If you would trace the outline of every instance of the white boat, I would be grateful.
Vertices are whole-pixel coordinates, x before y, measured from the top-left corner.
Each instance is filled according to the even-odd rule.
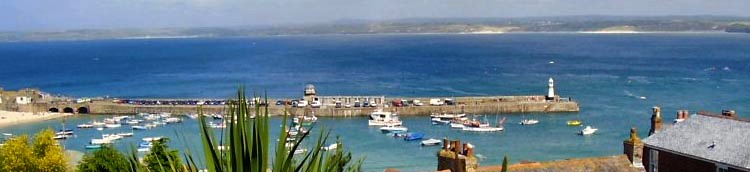
[[[398,114],[389,112],[385,112],[381,110],[376,110],[378,111],[375,111],[370,114],[370,118],[368,122],[368,125],[373,126],[395,126],[402,125],[402,121],[399,120]]]
[[[129,132],[125,133],[125,132],[123,133],[117,133],[118,136],[125,137],[131,137],[135,134],[133,132]]]
[[[225,123],[223,122],[222,122],[218,124],[217,124],[213,122],[209,122],[209,127],[212,128],[225,128],[227,127]]]
[[[125,123],[127,124],[134,125],[140,123],[140,121],[136,120],[130,120]]]
[[[443,120],[440,118],[434,117],[430,119],[432,120],[431,121],[433,125],[448,124],[451,122],[447,120]]]
[[[182,119],[174,117],[169,117],[171,118],[167,118],[163,121],[166,123],[178,123],[182,122]]]
[[[102,138],[113,140],[118,140],[123,138],[124,137],[117,134],[105,134],[101,136],[104,137]]]
[[[422,146],[428,146],[437,145],[441,143],[442,143],[442,141],[437,139],[436,139],[431,138],[427,140],[423,140],[421,143]]]
[[[91,124],[81,124],[76,126],[79,128],[92,128],[95,126]]]
[[[73,137],[72,135],[56,135],[52,138],[56,140],[67,139]]]
[[[150,127],[144,126],[132,126],[132,129],[137,130],[145,130],[150,129]]]
[[[586,127],[578,133],[581,135],[588,135],[593,134],[599,129],[593,128],[590,126],[586,126]]]
[[[433,114],[429,115],[433,118],[449,119],[460,118],[465,117],[466,115],[465,113],[455,114],[451,114],[443,113],[441,114]]]
[[[167,112],[163,113],[160,113],[159,116],[163,118],[166,118],[171,117],[171,113],[165,113]]]
[[[152,123],[152,124],[157,125],[165,125],[166,123],[165,122],[155,121],[153,122]]]
[[[408,129],[407,127],[399,126],[385,126],[380,128],[381,132],[386,133],[400,133],[408,131]]]
[[[104,127],[107,128],[118,128],[122,126],[121,124],[105,124]]]
[[[307,152],[307,149],[303,148],[302,149],[298,149],[293,152],[294,155],[306,153],[304,152]]]
[[[105,128],[99,127],[97,128],[96,129],[96,130],[101,131]]]
[[[151,142],[156,140],[160,140],[164,137],[146,137],[141,139],[144,141],[149,142]]]
[[[196,119],[198,116],[198,114],[188,114],[187,116],[191,119]]]
[[[334,143],[332,144],[331,144],[327,146],[321,148],[322,150],[327,151],[334,150],[338,148],[338,143]]]
[[[106,125],[104,124],[106,123],[102,122],[93,121],[91,124],[95,126],[101,126]]]
[[[495,132],[504,130],[504,128],[502,127],[465,127],[461,130],[465,131],[480,132]]]
[[[524,125],[533,125],[539,123],[539,121],[538,120],[530,119],[524,119],[526,120],[522,120],[519,124]]]
[[[460,129],[465,127],[464,124],[454,123],[450,123],[451,128],[458,128]]]
[[[308,125],[316,122],[318,118],[313,114],[312,116],[300,116],[293,118],[293,123],[296,124],[300,124],[300,122],[301,122],[306,125]]]
[[[150,148],[138,148],[137,151],[140,152],[149,152],[150,150]]]
[[[106,139],[91,139],[90,143],[95,145],[106,144],[112,143],[112,140]]]

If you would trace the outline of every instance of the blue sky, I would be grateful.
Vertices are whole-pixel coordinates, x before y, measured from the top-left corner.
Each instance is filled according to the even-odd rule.
[[[705,15],[750,16],[750,0],[0,0],[0,31],[64,30],[69,29],[188,27],[213,26],[248,26],[316,23],[344,19],[362,19],[377,20],[422,17],[512,17],[582,15],[615,15],[638,16],[683,15]]]

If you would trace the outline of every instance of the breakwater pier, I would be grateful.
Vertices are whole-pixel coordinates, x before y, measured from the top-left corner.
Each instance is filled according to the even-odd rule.
[[[250,103],[254,106],[267,106],[271,115],[281,115],[286,109],[292,114],[314,114],[318,116],[358,116],[367,115],[376,110],[380,110],[396,112],[401,115],[428,115],[432,113],[456,113],[479,114],[510,113],[543,113],[566,112],[579,112],[579,104],[570,98],[562,98],[554,93],[553,83],[550,78],[550,88],[547,95],[499,96],[432,97],[396,97],[374,96],[319,96],[313,85],[306,86],[303,97],[298,99],[266,99],[256,98],[258,103]],[[77,99],[65,97],[53,96],[35,89],[23,89],[16,91],[6,91],[0,90],[0,110],[30,112],[55,112],[85,114],[116,114],[157,113],[166,112],[176,114],[185,114],[196,113],[199,106],[207,113],[222,114],[226,109],[226,100],[214,99],[131,99],[109,98],[81,98]]]

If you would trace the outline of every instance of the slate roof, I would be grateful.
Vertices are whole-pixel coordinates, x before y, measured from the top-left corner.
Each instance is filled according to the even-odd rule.
[[[643,140],[644,143],[649,146],[673,151],[735,166],[750,169],[750,121],[745,121],[715,116],[699,115],[692,115],[686,120],[663,130]]]

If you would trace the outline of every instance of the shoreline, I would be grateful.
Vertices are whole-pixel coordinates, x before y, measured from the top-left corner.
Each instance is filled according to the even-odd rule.
[[[40,112],[41,113],[24,112],[2,111],[0,109],[0,128],[3,128],[21,124],[32,123],[49,120],[63,117],[73,115],[69,113],[62,113]]]

